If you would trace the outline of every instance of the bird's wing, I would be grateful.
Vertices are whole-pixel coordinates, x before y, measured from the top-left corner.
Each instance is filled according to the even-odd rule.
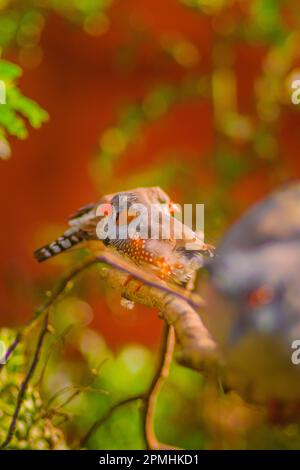
[[[91,223],[93,227],[93,225],[97,224],[100,218],[97,214],[97,208],[102,204],[109,204],[113,197],[117,194],[111,194],[104,196],[99,200],[95,203],[91,203],[84,206],[80,208],[73,214],[68,218],[68,223],[71,227],[75,226],[83,228]]]
[[[169,196],[159,187],[140,187],[129,191],[122,192],[125,196],[128,192],[128,194],[134,194],[138,203],[144,204],[147,206],[151,204],[168,204],[170,200]],[[96,215],[96,210],[99,205],[103,203],[110,203],[114,197],[118,196],[119,192],[117,193],[113,193],[102,197],[98,202],[94,203],[90,203],[80,208],[68,218],[69,225],[76,225],[80,224],[89,218],[91,218]]]
[[[167,242],[172,244],[175,249],[179,249],[182,247],[192,251],[203,251],[203,254],[211,254],[207,252],[213,252],[214,247],[204,242],[202,235],[195,232],[188,226],[183,223],[175,217],[173,217],[167,214],[164,214],[163,219],[160,223],[161,227],[161,235]],[[168,237],[168,233],[170,236]]]
[[[144,204],[149,209],[151,204],[170,204],[170,198],[161,188],[157,186],[158,187],[139,187],[129,191],[126,191],[122,194],[134,194],[136,198],[136,202],[140,204]]]
[[[77,227],[82,229],[87,234],[87,238],[92,239],[96,239],[96,227],[101,218],[101,217],[97,215],[97,209],[100,204],[108,204],[112,202],[113,198],[118,196],[121,193],[117,192],[104,196],[97,202],[88,204],[80,208],[73,214],[69,217],[68,224],[72,227]],[[141,187],[128,191],[121,192],[123,195],[132,194],[136,196],[136,203],[143,204],[148,208],[149,208],[151,204],[168,204],[170,200],[169,196],[159,187],[152,187],[148,188]]]
[[[96,203],[90,203],[80,208],[74,213],[69,217],[68,222],[70,226],[82,224],[83,220],[90,216],[94,213],[96,205]]]

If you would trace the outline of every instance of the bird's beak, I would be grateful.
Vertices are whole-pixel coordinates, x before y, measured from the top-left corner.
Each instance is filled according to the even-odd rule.
[[[172,201],[170,201],[169,206],[169,211],[171,215],[174,215],[180,213],[180,209],[179,206]]]

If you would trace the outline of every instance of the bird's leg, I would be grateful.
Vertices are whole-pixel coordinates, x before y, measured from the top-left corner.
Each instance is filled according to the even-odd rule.
[[[129,300],[125,297],[121,296],[121,298],[120,305],[124,308],[128,310],[132,310],[134,307],[135,303]],[[129,274],[126,279],[123,285],[124,288],[126,288],[131,281],[135,279],[134,278],[133,276]]]
[[[139,282],[137,286],[134,290],[134,293],[137,293],[144,285],[144,283],[143,282]]]
[[[133,280],[137,281],[136,280],[133,276],[129,274],[126,279],[123,285],[123,286],[125,289],[132,280]],[[136,288],[135,288],[133,292],[135,293],[139,291],[144,284],[143,282],[138,282],[138,284]]]
[[[126,288],[131,281],[135,279],[134,278],[131,274],[129,274],[126,279],[123,285],[124,288]]]

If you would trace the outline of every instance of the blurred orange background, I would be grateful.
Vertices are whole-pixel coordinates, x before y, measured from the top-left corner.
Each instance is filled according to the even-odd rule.
[[[34,308],[40,301],[33,293],[36,282],[44,283],[47,290],[64,273],[63,267],[52,263],[38,265],[32,257],[32,251],[47,240],[41,236],[44,226],[62,227],[70,213],[86,203],[96,200],[103,190],[95,184],[91,175],[91,158],[96,151],[101,134],[116,121],[118,111],[122,106],[140,99],[157,82],[180,83],[185,72],[178,64],[163,52],[160,43],[163,35],[176,33],[192,42],[199,49],[200,57],[192,72],[210,74],[214,39],[214,18],[187,9],[172,0],[154,3],[150,0],[124,0],[113,5],[109,13],[110,29],[101,37],[92,37],[53,14],[48,20],[42,38],[43,59],[39,67],[26,69],[20,83],[23,92],[41,104],[50,113],[50,121],[37,131],[30,130],[29,140],[12,142],[13,158],[1,163],[0,172],[1,255],[0,280],[1,307],[0,318],[1,325],[18,326],[31,316]],[[185,156],[182,161],[191,167],[196,177],[195,182],[209,198],[217,182],[208,160],[219,137],[214,124],[212,104],[209,99],[202,98],[177,105],[161,119],[147,124],[141,138],[129,145],[115,171],[121,179],[156,164],[173,151]],[[263,163],[250,171],[233,185],[228,196],[236,201],[228,224],[256,200],[278,184],[300,176],[300,141],[299,137],[300,115],[293,107],[285,106],[279,121],[277,132],[281,164],[271,172],[269,165]],[[157,345],[162,324],[154,311],[138,306],[133,313],[118,309],[116,314],[92,287],[86,299],[94,309],[93,325],[101,331],[110,346],[115,348],[130,341],[141,342],[149,346]],[[233,66],[237,75],[239,110],[251,114],[253,110],[253,86],[266,51],[264,47],[236,43],[236,60]],[[170,189],[171,196],[179,203],[187,202],[182,187],[191,185],[189,180],[179,182],[174,179]],[[15,55],[13,50],[8,58],[14,61]],[[109,189],[114,191],[113,181]]]

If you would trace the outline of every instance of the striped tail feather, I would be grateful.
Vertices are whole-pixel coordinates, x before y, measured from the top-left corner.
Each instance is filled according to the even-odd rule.
[[[51,243],[44,246],[38,249],[34,252],[34,256],[38,262],[42,262],[47,260],[63,252],[68,250],[79,243],[84,240],[83,232],[76,230],[78,231],[70,231],[70,230]]]

